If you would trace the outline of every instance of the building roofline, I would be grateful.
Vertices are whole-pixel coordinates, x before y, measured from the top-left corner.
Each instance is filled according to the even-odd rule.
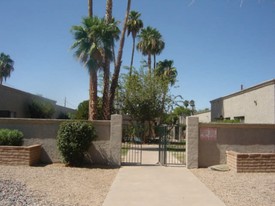
[[[45,101],[49,101],[53,103],[54,104],[58,103],[54,100],[47,98],[46,98],[42,96],[37,95],[30,93],[20,90],[10,87],[4,85],[0,85],[0,87],[2,87],[6,89],[11,90],[14,92],[21,93],[21,94],[25,94],[41,98],[47,100]]]
[[[271,79],[273,80],[269,80],[264,82],[250,87],[234,93],[218,98],[210,101],[210,103],[217,101],[226,99],[236,96],[247,93],[248,92],[250,92],[264,87],[272,85],[275,85],[275,79]]]

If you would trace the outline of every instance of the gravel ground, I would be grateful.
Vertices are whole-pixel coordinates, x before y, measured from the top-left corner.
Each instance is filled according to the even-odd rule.
[[[118,169],[99,168],[74,168],[66,167],[62,164],[54,164],[50,165],[38,167],[14,166],[0,166],[0,205],[13,206],[23,206],[27,205],[38,206],[70,206],[74,205],[83,206],[88,205],[101,206],[118,171]]]
[[[270,206],[275,205],[275,173],[236,173],[232,171],[223,172],[213,171],[209,169],[192,169],[193,174],[196,176],[211,190],[228,206]]]

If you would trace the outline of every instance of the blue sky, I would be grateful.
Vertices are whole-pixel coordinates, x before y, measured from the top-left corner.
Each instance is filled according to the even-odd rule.
[[[166,46],[162,54],[156,60],[174,59],[174,65],[178,70],[178,87],[171,91],[176,95],[182,95],[184,99],[195,100],[197,109],[203,109],[210,106],[210,100],[238,91],[242,83],[246,88],[270,79],[275,79],[275,0],[174,0],[170,1],[160,0],[132,0],[132,9],[140,12],[145,26],[151,26],[157,28],[163,36]],[[81,101],[88,99],[89,84],[87,71],[73,56],[73,51],[69,50],[73,42],[73,37],[70,31],[71,26],[80,24],[81,18],[87,15],[87,0],[49,0],[45,1],[29,0],[0,0],[0,17],[1,21],[0,36],[0,51],[10,55],[15,62],[15,70],[4,85],[12,87],[55,100],[62,106],[66,97],[68,107],[76,108]],[[126,0],[114,1],[114,16],[122,21],[125,14]],[[130,59],[132,39],[127,37],[122,64],[125,66],[130,64]],[[94,0],[94,14],[103,18],[105,10],[105,0]],[[144,58],[136,52],[135,61],[135,66],[139,67],[139,62]]]

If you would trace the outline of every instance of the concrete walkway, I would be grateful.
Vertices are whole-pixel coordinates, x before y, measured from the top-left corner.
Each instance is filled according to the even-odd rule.
[[[183,205],[190,206],[225,206],[225,204],[219,199],[185,167],[165,167],[156,165],[158,154],[156,150],[146,148],[148,149],[143,151],[143,162],[147,166],[125,166],[121,167],[102,206],[168,206],[179,206]]]

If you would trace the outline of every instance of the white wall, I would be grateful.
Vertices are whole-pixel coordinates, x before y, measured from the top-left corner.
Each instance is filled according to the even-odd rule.
[[[212,122],[211,121],[211,111],[207,111],[209,112],[200,113],[192,116],[193,117],[198,117],[199,118],[199,122],[206,123]]]
[[[212,115],[211,119],[219,118],[221,115],[225,118],[235,119],[233,118],[243,116],[245,117],[245,123],[268,123],[275,124],[275,84],[269,84],[249,89],[243,91],[238,94],[234,95],[230,95],[226,97],[211,101],[211,107]]]

